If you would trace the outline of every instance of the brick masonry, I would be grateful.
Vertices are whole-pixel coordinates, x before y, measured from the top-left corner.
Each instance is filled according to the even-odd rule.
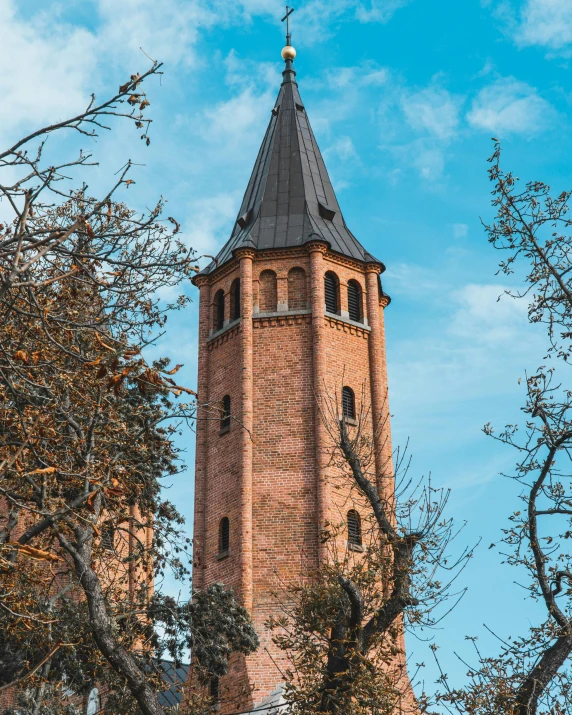
[[[378,289],[379,264],[365,264],[331,253],[326,244],[318,241],[299,248],[264,252],[241,249],[232,260],[210,274],[194,279],[200,289],[198,390],[200,407],[197,428],[195,515],[195,587],[221,582],[232,588],[250,611],[262,645],[253,656],[233,658],[230,674],[221,680],[222,713],[246,710],[270,694],[281,681],[280,669],[287,665],[271,641],[264,622],[278,611],[276,593],[284,593],[290,583],[298,583],[329,556],[319,537],[325,522],[346,523],[349,492],[333,488],[336,476],[328,465],[328,435],[320,414],[345,385],[354,389],[358,411],[362,400],[369,409],[367,428],[375,433],[375,459],[380,488],[391,494],[392,482],[383,476],[390,468],[391,456],[383,311],[388,301]],[[324,273],[333,270],[339,281],[340,316],[325,314]],[[347,281],[356,280],[361,288],[363,324],[355,324],[348,318]],[[231,285],[240,277],[241,320],[229,320]],[[220,289],[225,293],[225,326],[214,332],[215,296]],[[227,553],[219,553],[219,530],[222,517],[230,520],[230,547]],[[231,429],[221,429],[220,405],[225,394],[231,397]]]

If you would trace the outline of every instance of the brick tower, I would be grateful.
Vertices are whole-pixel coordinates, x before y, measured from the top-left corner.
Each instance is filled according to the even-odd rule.
[[[315,567],[327,556],[319,538],[325,522],[340,512],[339,498],[327,481],[327,434],[317,406],[333,393],[344,394],[347,415],[363,400],[368,402],[370,423],[380,420],[388,405],[383,311],[389,301],[380,287],[384,265],[367,252],[347,228],[301,98],[293,65],[295,50],[288,44],[281,53],[286,63],[280,90],[230,238],[215,260],[193,280],[200,290],[198,394],[201,407],[197,424],[195,520],[195,587],[200,588],[219,581],[231,587],[251,613],[262,644],[254,656],[233,660],[230,674],[220,681],[221,696],[252,687],[253,693],[221,711],[246,711],[268,697],[282,681],[276,664],[282,660],[263,624],[276,607],[273,593]],[[384,431],[375,435],[375,463],[380,486],[391,468],[389,422]],[[223,406],[222,418],[212,411],[212,406]]]

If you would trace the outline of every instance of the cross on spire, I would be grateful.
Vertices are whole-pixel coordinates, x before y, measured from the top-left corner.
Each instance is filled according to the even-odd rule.
[[[282,18],[282,22],[286,21],[286,45],[289,46],[290,44],[291,36],[289,26],[289,16],[294,12],[295,8],[286,6],[286,15]]]

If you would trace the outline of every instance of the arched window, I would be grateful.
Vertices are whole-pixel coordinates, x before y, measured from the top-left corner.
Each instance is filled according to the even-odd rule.
[[[223,517],[220,522],[219,527],[219,553],[224,553],[229,551],[230,543],[230,523],[228,517]]]
[[[219,676],[215,676],[211,678],[209,686],[210,696],[215,703],[219,703],[218,702],[220,698],[219,693]]]
[[[225,314],[224,299],[224,292],[221,288],[215,295],[214,302],[214,317],[213,328],[216,330],[221,330],[224,326]]]
[[[324,281],[325,293],[325,304],[326,312],[330,313],[337,314],[339,310],[338,289],[338,279],[335,273],[329,271],[325,275]]]
[[[362,546],[362,539],[361,518],[358,512],[352,509],[348,512],[347,516],[348,538],[348,544],[356,546]]]
[[[260,274],[259,285],[259,310],[261,313],[276,312],[277,308],[277,277],[275,272],[270,270],[265,270]]]
[[[241,309],[240,304],[240,279],[238,278],[233,281],[231,286],[230,293],[230,318],[232,321],[236,320],[240,318],[240,313]]]
[[[97,688],[93,688],[88,695],[86,711],[86,715],[95,715],[100,709],[100,703],[99,692]]]
[[[344,417],[352,419],[355,419],[356,412],[355,411],[355,396],[353,390],[349,387],[344,386],[342,390],[342,412]]]
[[[355,280],[351,279],[348,283],[347,291],[348,299],[348,311],[350,320],[357,322],[363,322],[362,299],[362,292],[360,284]]]
[[[288,274],[288,310],[306,309],[308,304],[307,296],[306,277],[305,271],[302,268],[296,267],[290,270]]]
[[[101,544],[103,548],[110,551],[114,551],[115,537],[115,530],[114,525],[108,522],[102,526],[101,533]]]
[[[221,409],[221,415],[220,428],[221,432],[225,432],[230,430],[231,420],[231,400],[229,395],[225,395],[222,400]]]

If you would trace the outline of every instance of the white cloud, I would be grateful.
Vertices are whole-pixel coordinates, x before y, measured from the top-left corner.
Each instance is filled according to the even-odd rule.
[[[469,228],[467,224],[461,223],[455,223],[452,227],[453,231],[453,235],[455,239],[459,239],[466,238],[469,232]]]
[[[411,127],[419,131],[425,131],[439,139],[444,140],[450,139],[455,135],[459,122],[459,110],[463,99],[453,95],[444,89],[436,87],[430,87],[419,91],[405,93],[402,99],[402,107],[406,120]]]
[[[250,87],[226,101],[221,102],[204,110],[201,122],[197,129],[204,139],[212,144],[217,145],[219,151],[223,152],[227,149],[231,149],[235,155],[242,154],[243,148],[237,143],[241,141],[243,146],[259,142],[265,118],[268,122],[274,98],[270,93],[263,95],[257,95]]]
[[[513,133],[532,134],[539,132],[550,122],[554,114],[552,106],[538,94],[536,89],[525,83],[509,77],[499,79],[493,84],[483,89],[475,99],[467,116],[468,123],[475,128],[499,134],[509,134]]]
[[[189,219],[186,223],[185,240],[200,254],[215,255],[230,235],[230,231],[240,205],[240,194],[233,192],[197,199],[188,207]]]
[[[364,63],[363,65],[347,67],[337,67],[333,72],[329,70],[327,79],[330,87],[337,89],[374,86],[381,86],[387,83],[389,76],[387,69],[378,66],[372,63]]]
[[[463,451],[463,445],[475,447],[481,427],[490,420],[501,424],[512,419],[518,420],[518,401],[521,397],[517,382],[527,368],[534,369],[544,357],[544,327],[528,324],[526,303],[503,295],[505,285],[486,283],[451,284],[455,274],[441,261],[437,271],[408,263],[388,269],[384,287],[399,303],[408,302],[406,328],[401,327],[402,315],[395,319],[389,310],[387,318],[389,371],[392,408],[398,417],[396,439],[413,436],[414,451],[433,450],[440,443],[450,466],[452,449]],[[455,434],[455,445],[443,438]]]
[[[125,58],[142,57],[140,47],[153,58],[171,64],[184,63],[188,65],[201,59],[193,51],[201,30],[212,26],[224,20],[209,3],[202,0],[185,3],[175,0],[162,0],[159,4],[153,0],[98,0],[99,15],[101,23],[100,31],[102,47],[116,60]]]
[[[516,34],[516,39],[520,45],[541,45],[557,51],[572,48],[572,2],[568,0],[528,0],[521,12],[520,22]]]
[[[356,18],[361,22],[380,22],[385,23],[389,21],[396,11],[409,4],[412,0],[371,0],[368,8],[364,2],[357,5],[356,12]]]
[[[179,117],[179,126],[185,126],[189,132],[199,137],[209,149],[207,160],[212,171],[219,164],[227,167],[247,162],[251,168],[266,127],[270,119],[270,112],[275,100],[279,79],[275,68],[271,63],[242,62],[233,52],[224,61],[226,69],[226,83],[230,90],[230,98],[217,103],[204,104],[200,112],[191,117],[185,116]],[[239,71],[246,66],[248,71]]]
[[[232,87],[248,87],[256,88],[260,93],[270,90],[274,91],[279,87],[282,80],[281,75],[282,68],[278,62],[259,62],[239,57],[233,49],[225,59],[224,63],[226,70],[226,75],[225,79],[227,84]]]
[[[446,156],[449,145],[456,139],[460,131],[460,114],[465,98],[450,92],[439,84],[439,77],[434,77],[428,87],[408,88],[397,78],[388,78],[388,84],[382,95],[376,114],[380,127],[381,141],[380,148],[392,154],[396,159],[400,168],[413,168],[428,186],[438,189],[446,167]],[[392,178],[397,179],[400,175],[393,171]]]
[[[363,86],[381,86],[387,83],[389,75],[388,71],[383,68],[375,68],[370,66],[368,70],[366,65],[366,69],[362,75],[360,81]]]
[[[409,4],[413,0],[370,0],[366,2],[355,2],[355,0],[311,0],[297,12],[296,23],[303,31],[300,35],[300,40],[307,44],[325,40],[332,35],[339,23],[349,16],[354,18],[363,23],[387,23],[399,9]],[[293,32],[293,44],[296,44],[297,36]]]
[[[511,343],[528,327],[527,310],[527,304],[525,300],[514,299],[505,294],[506,287],[496,284],[468,284],[461,289],[453,292],[452,297],[456,306],[456,311],[452,319],[450,329],[452,334],[478,344],[485,343],[496,345]]]
[[[442,151],[437,148],[429,148],[413,154],[413,164],[418,170],[421,177],[426,180],[431,181],[436,181],[442,177],[445,165],[445,159]]]
[[[434,273],[425,267],[415,264],[402,262],[404,263],[395,263],[390,266],[384,274],[383,279],[390,287],[391,294],[403,295],[420,298],[429,294],[434,294],[442,288],[442,283]]]
[[[323,152],[326,157],[333,155],[337,158],[343,161],[346,161],[359,158],[351,138],[348,136],[339,136],[336,140],[328,149]]]
[[[34,127],[57,121],[86,106],[89,96],[86,88],[96,64],[96,42],[94,36],[84,29],[51,22],[48,14],[36,19],[28,17],[24,20],[17,16],[15,3],[11,0],[0,0],[0,45],[4,59],[3,71],[0,75],[0,123],[5,133],[33,122]]]

